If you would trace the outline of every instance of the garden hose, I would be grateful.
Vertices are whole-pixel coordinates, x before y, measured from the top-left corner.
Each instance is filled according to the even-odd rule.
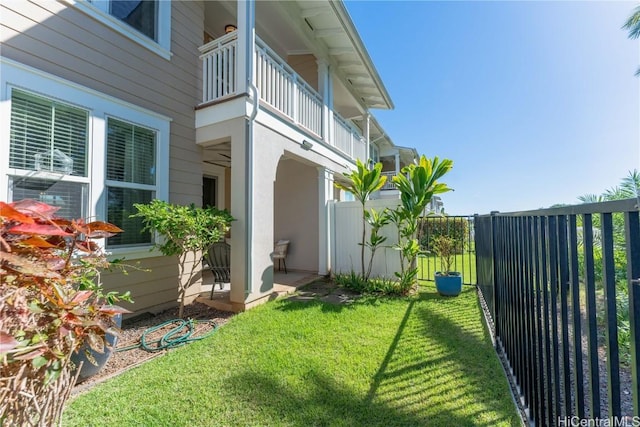
[[[156,352],[180,346],[190,342],[197,341],[209,336],[215,332],[218,327],[215,322],[210,320],[178,319],[174,319],[146,329],[142,334],[140,339],[140,343],[116,349],[115,351],[119,352],[131,350],[139,348],[149,352]],[[166,333],[159,339],[152,341],[147,341],[147,335],[174,323],[176,325]],[[193,336],[195,329],[196,323],[207,323],[213,325],[213,329],[203,335],[197,336]]]

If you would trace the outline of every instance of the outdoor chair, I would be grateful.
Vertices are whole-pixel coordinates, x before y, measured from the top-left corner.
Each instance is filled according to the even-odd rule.
[[[284,265],[285,274],[287,274],[286,259],[288,248],[290,241],[288,240],[280,240],[275,243],[274,251],[272,255],[273,260],[278,260],[278,269],[281,270],[281,265],[281,260]]]
[[[219,283],[222,290],[224,284],[230,282],[230,245],[225,242],[217,242],[210,246],[205,256],[205,260],[214,277],[214,283],[212,287],[210,299],[213,299],[213,294],[215,289],[215,285]]]

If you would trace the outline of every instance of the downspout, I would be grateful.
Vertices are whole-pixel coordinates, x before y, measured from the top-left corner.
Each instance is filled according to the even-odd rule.
[[[252,220],[253,198],[253,135],[253,125],[258,112],[259,92],[257,88],[250,79],[247,82],[248,87],[252,94],[247,93],[248,96],[253,96],[252,109],[250,116],[245,125],[246,129],[247,139],[251,142],[245,151],[245,163],[247,166],[248,176],[245,182],[245,194],[252,196],[247,198],[245,216],[247,219],[246,226],[247,242],[253,241],[252,224]],[[252,278],[252,268],[251,245],[245,243],[245,258],[248,268],[246,268],[247,275],[245,283],[245,299],[250,293]]]

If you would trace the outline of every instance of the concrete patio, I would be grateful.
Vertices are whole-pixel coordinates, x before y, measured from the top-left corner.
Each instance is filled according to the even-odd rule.
[[[281,296],[293,293],[298,288],[313,282],[323,277],[313,272],[289,270],[287,274],[282,271],[274,271],[274,285],[272,295],[266,300],[271,300]],[[211,287],[214,280],[211,272],[206,269],[203,273],[203,283],[201,295],[195,301],[202,303],[219,310],[232,312],[234,310],[230,300],[230,284],[226,282],[220,290],[220,284],[215,284],[216,288],[211,299]]]

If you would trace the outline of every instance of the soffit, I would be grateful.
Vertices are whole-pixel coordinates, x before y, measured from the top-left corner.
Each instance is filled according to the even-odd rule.
[[[330,1],[308,1],[302,0],[297,2],[301,17],[309,27],[313,35],[315,43],[323,45],[331,63],[337,68],[337,74],[342,76],[346,87],[368,108],[393,109],[393,103],[343,3]]]

